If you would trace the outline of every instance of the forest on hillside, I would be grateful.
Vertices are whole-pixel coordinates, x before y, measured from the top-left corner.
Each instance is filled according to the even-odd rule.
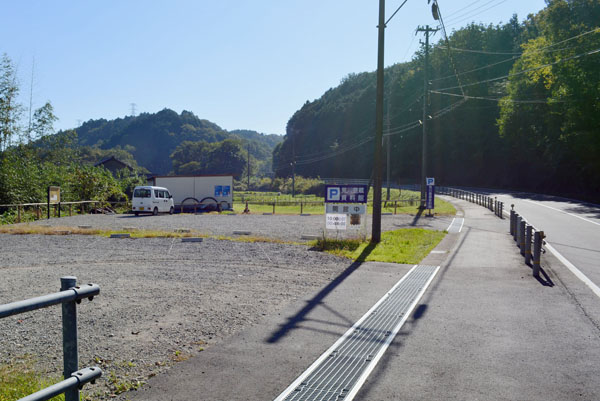
[[[483,186],[553,193],[600,201],[600,3],[596,0],[549,0],[545,9],[520,21],[515,15],[508,23],[494,26],[472,24],[448,34],[447,40],[440,30],[431,49],[427,100],[429,108],[427,173],[443,185]],[[290,176],[294,164],[296,174],[311,177],[346,177],[369,178],[373,168],[376,78],[374,71],[349,75],[315,101],[307,102],[289,119],[283,143],[275,147],[273,158],[276,176]],[[399,183],[417,183],[420,178],[421,167],[424,78],[424,49],[423,45],[410,62],[393,65],[385,70],[384,103],[384,163],[388,142],[390,149],[391,181]]]

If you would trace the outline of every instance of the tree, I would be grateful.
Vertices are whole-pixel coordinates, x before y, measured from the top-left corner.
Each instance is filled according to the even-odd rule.
[[[12,144],[14,138],[17,138],[20,132],[19,122],[22,111],[22,106],[16,101],[19,93],[19,88],[17,83],[16,72],[11,60],[7,54],[3,54],[0,64],[0,152]]]
[[[33,116],[32,131],[36,136],[33,138],[28,138],[31,140],[38,139],[54,134],[53,123],[58,120],[53,111],[53,107],[48,100],[45,105],[35,111]]]

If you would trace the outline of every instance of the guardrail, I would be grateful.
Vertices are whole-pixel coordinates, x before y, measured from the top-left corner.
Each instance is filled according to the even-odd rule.
[[[483,194],[447,187],[440,187],[436,187],[436,192],[439,194],[450,196],[477,204],[487,208],[500,218],[503,219],[503,214],[504,204],[496,199]]]
[[[539,277],[540,272],[541,256],[543,249],[545,234],[531,225],[521,216],[511,208],[510,215],[510,233],[520,249],[520,253],[524,256],[526,264],[532,266],[534,277]]]
[[[249,206],[255,205],[258,206],[272,206],[272,214],[276,214],[276,207],[298,207],[300,214],[304,214],[304,208],[308,206],[321,206],[325,208],[325,201],[292,201],[288,200],[280,201],[275,200],[253,201],[246,201],[243,202]],[[393,208],[394,210],[393,214],[397,214],[397,208],[404,206],[415,206],[419,204],[419,199],[398,199],[396,200],[381,200],[382,206],[389,209]]]
[[[36,220],[40,220],[46,215],[50,216],[50,210],[54,208],[54,217],[61,218],[61,211],[65,211],[69,216],[73,216],[73,206],[79,206],[79,213],[84,214],[98,206],[107,204],[113,206],[126,205],[124,206],[130,205],[130,202],[121,202],[99,201],[92,200],[90,201],[73,201],[56,203],[50,204],[50,209],[49,211],[47,202],[41,203],[4,204],[0,204],[0,208],[16,208],[17,212],[16,223],[20,223],[27,208],[32,209]]]
[[[87,298],[91,301],[101,291],[97,284],[89,284],[82,286],[77,286],[76,277],[68,276],[61,278],[61,287],[59,292],[8,304],[0,305],[0,319],[23,313],[59,304],[62,304],[63,354],[63,372],[64,380],[21,399],[18,401],[44,401],[63,393],[65,394],[65,401],[79,401],[79,390],[89,382],[93,383],[103,374],[99,367],[91,367],[78,370],[77,324],[76,305],[80,303],[82,299]]]

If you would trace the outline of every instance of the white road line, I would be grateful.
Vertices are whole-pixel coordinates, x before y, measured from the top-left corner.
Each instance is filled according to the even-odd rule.
[[[460,233],[464,224],[464,218],[454,218],[449,226],[446,231],[449,233]],[[453,227],[455,222],[459,222],[456,220],[460,220],[460,226],[457,231],[452,230],[452,226]]]
[[[582,220],[600,226],[600,223],[590,220],[572,213],[566,212],[562,210],[543,204],[542,203],[529,200],[525,200],[525,202],[528,202],[554,210]]]
[[[428,280],[423,286],[421,290],[413,302],[408,309],[401,321],[396,326],[386,340],[384,344],[363,373],[345,399],[349,401],[353,400],[356,395],[361,388],[368,377],[374,369],[381,358],[384,354],[391,343],[395,338],[397,334],[412,312],[422,297],[439,270],[441,266],[437,266],[437,268]]]
[[[551,252],[578,278],[583,282],[600,298],[600,288],[594,283],[584,274],[553,247],[548,243],[546,241],[546,248]]]
[[[454,223],[456,219],[457,218],[453,218],[453,219],[448,227],[446,231],[449,232],[450,232],[450,229]]]

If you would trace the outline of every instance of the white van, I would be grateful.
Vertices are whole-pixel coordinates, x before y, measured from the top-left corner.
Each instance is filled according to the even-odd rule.
[[[173,198],[168,189],[163,187],[147,186],[136,186],[134,189],[132,201],[132,210],[137,217],[141,213],[151,213],[154,215],[167,212],[172,214],[174,210],[174,205]]]

